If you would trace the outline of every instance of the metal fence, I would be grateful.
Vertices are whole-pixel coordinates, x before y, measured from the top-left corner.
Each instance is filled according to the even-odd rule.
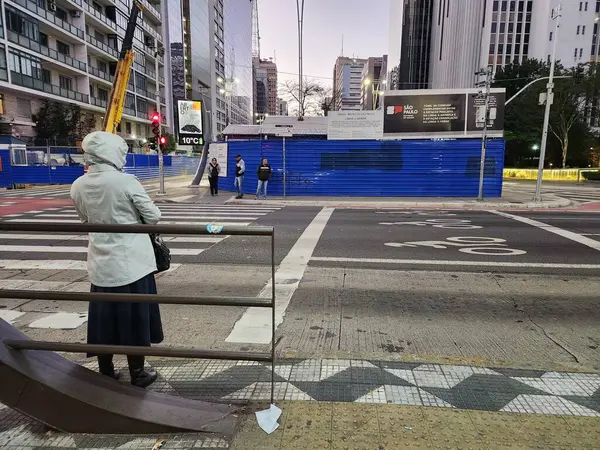
[[[0,298],[57,301],[70,301],[91,302],[89,301],[177,304],[208,306],[226,306],[271,308],[272,332],[270,353],[193,349],[179,347],[151,347],[83,344],[33,340],[15,340],[0,336],[4,345],[14,350],[34,350],[84,353],[174,357],[183,358],[198,358],[271,362],[271,404],[274,400],[275,354],[275,241],[274,227],[256,226],[225,226],[211,225],[204,228],[187,225],[134,225],[100,224],[38,224],[14,222],[0,224],[0,231],[40,232],[49,233],[130,233],[143,234],[155,233],[171,235],[210,235],[214,234],[229,235],[262,236],[270,237],[271,251],[271,298],[205,296],[207,297],[104,293],[78,293],[26,290],[0,290]]]

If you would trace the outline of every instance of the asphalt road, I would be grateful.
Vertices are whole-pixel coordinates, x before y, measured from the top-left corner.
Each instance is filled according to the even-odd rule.
[[[600,276],[600,214],[568,211],[526,211],[522,212],[381,210],[257,206],[248,201],[248,205],[162,205],[166,221],[199,223],[227,221],[242,224],[274,225],[276,230],[278,355],[289,357],[338,357],[342,358],[446,360],[508,365],[516,367],[600,369]],[[158,276],[159,292],[177,295],[204,295],[255,296],[268,294],[270,276],[268,240],[261,238],[215,236],[213,240],[192,242],[176,239],[169,244],[176,251],[174,271]],[[59,240],[30,236],[4,236],[0,236],[0,286],[11,289],[23,288],[86,291],[84,238],[64,236]],[[238,308],[163,306],[166,344],[237,350],[265,350],[261,326],[271,313]],[[2,300],[0,314],[19,313],[13,323],[33,338],[56,340],[81,341],[85,339],[85,323],[73,329],[32,328],[32,322],[62,312],[77,314],[85,312],[83,304]],[[3,220],[73,220],[71,209],[62,209],[5,216]]]

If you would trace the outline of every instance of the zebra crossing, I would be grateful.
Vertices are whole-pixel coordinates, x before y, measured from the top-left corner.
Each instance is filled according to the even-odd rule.
[[[561,187],[554,185],[542,186],[542,194],[552,194],[571,201],[581,203],[600,202],[600,187],[569,186]],[[516,192],[527,193],[533,197],[535,190],[535,185],[512,182],[504,182],[504,189]]]
[[[70,198],[70,193],[71,185],[51,185],[53,186],[35,187],[23,189],[0,190],[0,201],[4,199],[63,199]],[[143,183],[144,186],[149,194],[151,194],[159,191],[159,185],[156,183]]]
[[[87,234],[75,233],[49,234],[45,233],[0,232],[0,289],[14,289],[47,290],[71,292],[89,292],[89,284],[86,280]],[[209,204],[159,204],[162,214],[161,224],[190,225],[205,226],[211,224],[246,226],[281,208],[277,207],[226,205]],[[27,310],[21,311],[20,305],[27,301],[4,300],[0,299],[0,318],[19,325],[31,328],[47,328],[70,329],[69,323],[75,328],[85,322],[85,313],[54,312],[46,314],[42,317]],[[228,237],[215,235],[185,236],[163,236],[173,256],[173,261],[170,271],[176,270],[184,264],[202,263],[200,256],[204,252]],[[0,221],[9,222],[68,224],[80,223],[75,209],[71,206],[0,217]],[[47,280],[60,271],[61,281]]]

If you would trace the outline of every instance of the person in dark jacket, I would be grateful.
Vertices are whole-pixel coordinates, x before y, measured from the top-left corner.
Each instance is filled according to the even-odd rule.
[[[256,199],[261,198],[262,193],[262,199],[266,200],[267,194],[267,185],[272,173],[272,168],[268,163],[268,159],[264,158],[261,164],[257,169],[258,183],[256,194]]]
[[[73,183],[70,194],[80,220],[89,224],[157,224],[162,214],[136,177],[122,171],[126,162],[127,144],[120,136],[98,130],[87,135],[82,143],[85,161],[90,170]],[[127,294],[158,294],[154,276],[157,268],[153,246],[149,234],[89,233],[87,266],[92,292]],[[164,339],[159,304],[93,301],[89,305],[87,336],[87,344],[142,346],[147,347],[154,343],[160,343]],[[156,370],[144,370],[145,356],[127,356],[132,385],[143,388],[153,383],[157,378]],[[97,355],[100,373],[117,380],[121,374],[113,366],[113,355],[100,355],[88,354],[88,358]]]
[[[243,199],[243,182],[245,174],[245,163],[240,154],[236,155],[236,164],[234,185],[236,189],[237,193],[236,199]]]
[[[206,169],[208,175],[211,193],[212,196],[218,195],[218,181],[221,170],[216,158],[212,158],[211,162],[210,162]]]

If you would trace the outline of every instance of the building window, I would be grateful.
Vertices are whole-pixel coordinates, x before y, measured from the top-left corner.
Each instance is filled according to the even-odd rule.
[[[56,43],[58,53],[69,56],[70,54],[70,49],[69,45],[57,40]]]
[[[59,84],[60,88],[70,90],[72,90],[72,80],[70,77],[62,76],[64,75],[59,75]]]
[[[581,34],[584,35],[585,35],[585,31],[586,27],[585,24],[583,27],[582,25],[582,30]]]
[[[552,41],[553,37],[553,32],[550,32],[549,35],[549,41]]]
[[[42,71],[41,60],[24,53],[22,53],[16,50],[9,50],[9,59],[8,64],[11,71],[20,74],[41,80]]]
[[[132,129],[131,124],[130,122],[126,122],[126,128],[125,126],[126,131],[125,132],[130,135],[132,133]]]
[[[579,5],[579,11],[582,11],[583,6],[583,2],[580,2]]]
[[[582,58],[583,54],[583,48],[580,48],[579,54],[579,58]]]
[[[574,53],[574,58],[578,57],[577,56],[578,50],[579,49],[575,48]]]
[[[588,11],[588,3],[586,0],[584,10],[587,11]]]
[[[576,34],[579,35],[580,33],[580,27],[578,24]]]
[[[104,101],[108,101],[108,91],[104,89],[100,88],[98,88],[97,91],[98,97],[99,99]]]
[[[21,117],[31,117],[32,113],[31,110],[31,102],[30,100],[17,97],[17,114]]]
[[[496,33],[497,31],[497,22],[492,22],[491,27],[491,33]]]
[[[43,47],[48,47],[48,35],[42,32],[40,32],[39,35],[39,41],[40,45],[45,46]]]
[[[51,71],[48,69],[42,69],[42,82],[50,84],[51,82]]]

